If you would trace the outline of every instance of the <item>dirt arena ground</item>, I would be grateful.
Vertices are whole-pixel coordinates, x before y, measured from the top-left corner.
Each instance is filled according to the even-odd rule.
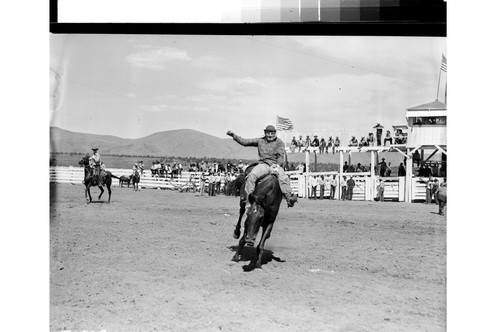
[[[238,198],[224,196],[210,197],[164,190],[145,189],[135,193],[131,188],[114,188],[110,204],[99,202],[86,204],[83,185],[51,184],[50,235],[51,272],[50,279],[50,331],[359,331],[446,331],[446,218],[437,214],[437,205],[394,203],[323,201],[300,200],[296,207],[288,209],[283,201],[271,238],[267,242],[262,269],[249,269],[256,249],[245,248],[242,262],[231,262],[238,241],[231,237],[237,218]],[[92,188],[93,198],[97,199],[98,188]],[[106,191],[102,199],[108,201]]]

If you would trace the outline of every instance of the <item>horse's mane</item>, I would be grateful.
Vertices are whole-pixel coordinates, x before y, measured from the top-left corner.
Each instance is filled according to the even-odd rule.
[[[85,166],[89,166],[89,162],[90,156],[87,155],[83,157],[82,158],[79,162],[79,165]]]

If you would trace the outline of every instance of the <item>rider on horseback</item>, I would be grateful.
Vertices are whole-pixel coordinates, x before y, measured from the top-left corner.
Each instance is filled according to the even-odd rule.
[[[273,174],[277,175],[278,180],[281,191],[286,200],[289,207],[292,207],[297,201],[297,194],[292,195],[292,190],[289,183],[289,179],[281,166],[284,162],[285,148],[284,142],[280,139],[276,137],[276,130],[274,126],[269,125],[264,129],[265,137],[250,139],[245,139],[237,135],[231,131],[227,131],[227,135],[231,136],[235,141],[244,146],[258,146],[259,162],[247,176],[244,191],[244,197],[242,194],[242,201],[248,202],[249,195],[253,193],[255,186],[257,180],[269,174]]]
[[[93,147],[95,148],[92,148],[93,153],[90,157],[89,160],[89,164],[91,168],[92,172],[91,177],[95,177],[97,174],[97,177],[98,185],[102,186],[101,169],[101,163],[100,154],[96,151],[98,151],[98,147]]]
[[[136,162],[132,169],[132,176],[140,175],[141,170],[140,169],[140,168]]]

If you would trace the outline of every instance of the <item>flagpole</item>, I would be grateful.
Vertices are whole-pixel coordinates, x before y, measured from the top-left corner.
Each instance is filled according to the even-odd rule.
[[[277,137],[280,138],[279,135],[279,130],[277,129],[278,127],[278,116],[276,116],[275,125],[275,126],[277,133]]]
[[[445,84],[445,91],[444,102],[446,106],[447,100],[447,81]]]
[[[436,100],[438,100],[439,92],[440,83],[441,75],[442,70],[440,66],[440,69],[438,81],[437,93]]]

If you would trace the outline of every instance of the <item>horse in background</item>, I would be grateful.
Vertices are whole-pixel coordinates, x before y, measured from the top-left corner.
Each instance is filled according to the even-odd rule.
[[[257,259],[255,265],[256,268],[260,268],[262,263],[262,257],[266,240],[270,237],[276,217],[277,217],[282,199],[282,195],[277,178],[273,175],[268,175],[257,182],[254,192],[248,198],[250,205],[247,211],[247,217],[244,224],[244,232],[240,239],[238,248],[232,260],[238,262],[241,258],[241,253],[242,249],[245,245],[249,246],[253,246],[260,228],[262,227],[262,235],[256,250],[257,254]],[[245,202],[240,201],[240,215],[235,229],[233,235],[236,239],[240,237],[241,220],[245,210]],[[251,170],[256,164],[247,167],[244,176],[249,174]],[[242,188],[242,196],[244,194]]]
[[[112,178],[120,179],[119,177],[114,175],[110,172],[105,170],[101,170],[101,174],[97,174],[92,175],[92,171],[89,162],[90,155],[87,155],[81,159],[79,163],[80,165],[84,166],[84,178],[83,183],[85,186],[85,197],[87,201],[87,204],[91,203],[92,199],[90,191],[90,187],[95,186],[99,188],[101,192],[97,199],[101,199],[104,190],[102,186],[98,184],[98,176],[101,175],[102,183],[107,187],[108,191],[108,203],[110,202],[111,194],[111,188]]]
[[[119,185],[121,188],[123,184],[127,183],[127,187],[129,187],[132,176],[120,176],[119,179]]]
[[[447,202],[447,186],[445,182],[444,184],[439,187],[436,192],[435,196],[437,201],[439,205],[439,215],[444,215],[444,207],[446,206]]]
[[[133,189],[134,191],[138,191],[139,187],[140,178],[140,174],[139,170],[134,170],[132,174],[131,176],[130,174],[130,179],[133,185]]]

